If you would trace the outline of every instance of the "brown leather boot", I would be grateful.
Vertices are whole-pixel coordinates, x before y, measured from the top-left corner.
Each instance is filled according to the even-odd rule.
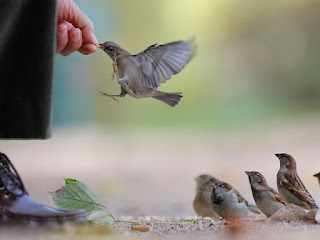
[[[35,226],[36,225],[52,226],[56,227],[66,223],[71,224],[83,223],[87,222],[86,212],[84,210],[72,211],[64,211],[55,209],[38,203],[31,198],[28,194],[19,175],[10,161],[4,153],[0,153],[0,225],[14,225],[19,224]]]

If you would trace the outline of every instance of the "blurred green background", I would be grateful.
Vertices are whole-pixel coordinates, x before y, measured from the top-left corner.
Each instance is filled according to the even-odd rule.
[[[55,91],[54,122],[55,126],[99,124],[119,130],[146,128],[164,128],[223,130],[243,128],[254,125],[259,126],[269,120],[300,116],[318,115],[320,98],[320,27],[320,5],[315,1],[232,1],[210,0],[164,0],[160,1],[142,0],[129,1],[119,0],[99,0],[91,1],[80,0],[75,1],[94,23],[96,36],[100,42],[115,41],[131,53],[139,53],[155,42],[160,44],[178,40],[185,40],[195,37],[197,42],[197,55],[181,72],[159,88],[164,91],[185,93],[178,107],[172,108],[153,99],[134,99],[129,96],[116,102],[99,94],[99,90],[116,94],[120,93],[120,87],[116,79],[112,80],[112,63],[108,56],[100,50],[88,57],[77,53],[67,57],[57,56],[55,68]]]

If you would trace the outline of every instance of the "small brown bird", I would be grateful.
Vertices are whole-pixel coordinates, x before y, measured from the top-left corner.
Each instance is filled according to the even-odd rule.
[[[240,193],[229,184],[225,182],[221,181],[217,181],[211,184],[212,190],[211,200],[212,200],[214,210],[223,218],[241,218],[246,216],[249,214],[248,203],[240,194]]]
[[[290,155],[285,153],[280,154],[274,154],[279,158],[280,162],[280,168],[277,175],[277,182],[278,190],[282,197],[283,197],[287,204],[291,203],[299,206],[308,210],[313,209],[319,209],[311,195],[306,188],[299,177],[297,173],[296,166],[296,162],[294,158]]]
[[[313,175],[313,176],[318,178],[319,183],[320,185],[320,172],[318,173]]]
[[[163,84],[174,75],[180,72],[192,58],[194,55],[194,46],[193,41],[179,41],[161,45],[156,44],[152,45],[142,52],[136,55],[132,55],[118,44],[110,41],[105,42],[96,46],[100,48],[113,60],[113,78],[115,73],[121,86],[121,93],[118,95],[112,95],[102,92],[101,93],[116,100],[116,97],[123,97],[127,94],[135,98],[146,98],[151,97],[161,101],[173,107],[177,105],[182,97],[181,93],[168,93],[159,91],[158,88],[162,82]]]
[[[269,217],[279,210],[281,208],[285,206],[285,202],[284,200],[273,188],[269,187],[264,177],[261,173],[253,171],[252,172],[248,171],[245,171],[249,178],[249,182],[251,186],[253,197],[259,209],[268,217]]]
[[[211,199],[212,189],[211,184],[218,180],[217,179],[207,174],[202,174],[195,179],[197,183],[196,191],[196,195],[194,200],[193,203],[194,210],[197,214],[199,216],[204,217],[219,218],[220,216],[215,212],[213,208]]]

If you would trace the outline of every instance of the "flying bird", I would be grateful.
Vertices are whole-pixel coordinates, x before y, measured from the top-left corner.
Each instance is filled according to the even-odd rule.
[[[182,97],[182,93],[180,92],[169,93],[158,90],[159,86],[169,80],[172,76],[178,74],[187,65],[194,55],[195,49],[193,40],[188,41],[178,41],[160,45],[155,44],[150,46],[145,50],[139,54],[133,55],[124,49],[117,43],[109,41],[97,45],[97,47],[101,49],[110,57],[113,62],[113,78],[115,74],[121,87],[121,93],[118,95],[101,92],[103,96],[112,97],[115,101],[117,97],[123,97],[127,94],[135,98],[146,98],[151,97],[167,104],[173,107],[177,105]]]

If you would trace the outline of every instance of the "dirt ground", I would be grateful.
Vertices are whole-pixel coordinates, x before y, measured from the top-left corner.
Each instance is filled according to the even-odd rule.
[[[75,228],[68,226],[64,226],[63,230],[55,231],[46,229],[32,228],[25,229],[17,228],[7,229],[9,228],[0,228],[0,239],[21,239],[22,235],[24,239],[98,239],[123,240],[132,239],[136,240],[141,239],[201,239],[220,239],[238,239],[249,240],[253,239],[266,240],[281,239],[285,240],[290,239],[319,239],[320,228],[319,224],[287,223],[278,223],[272,224],[261,221],[245,220],[229,223],[223,220],[216,220],[205,218],[203,219],[197,219],[192,225],[142,224],[150,227],[150,231],[146,232],[140,232],[131,230],[131,224],[120,223],[115,225],[114,230],[110,233],[92,228],[82,227]],[[181,218],[173,218],[155,216],[153,217],[140,217],[136,218],[128,217],[122,217],[122,219],[131,220],[165,221],[184,222],[191,219]]]
[[[49,191],[55,191],[64,184],[63,178],[72,178],[85,182],[117,219],[121,219],[125,216],[136,219],[154,218],[158,220],[183,219],[190,220],[196,217],[192,207],[195,190],[194,178],[201,173],[209,173],[234,185],[250,202],[254,203],[245,170],[260,171],[266,178],[270,186],[276,188],[276,174],[280,164],[273,153],[286,152],[292,154],[296,159],[300,176],[316,201],[320,203],[320,192],[319,183],[312,175],[320,171],[320,137],[318,133],[320,128],[320,117],[309,119],[298,119],[289,123],[286,121],[265,123],[264,129],[258,126],[238,131],[223,132],[177,129],[119,132],[97,126],[78,127],[65,129],[55,129],[53,138],[45,141],[22,141],[16,140],[0,141],[0,150],[8,155],[19,172],[31,196],[41,203],[54,206]],[[136,233],[119,224],[121,231],[115,228],[116,234],[103,237],[109,239],[153,239],[157,238],[176,239],[221,239],[221,235],[227,240],[235,235],[220,230],[225,228],[224,223],[205,220],[192,225],[176,226],[164,231],[158,231],[156,226],[148,233]],[[287,224],[278,224],[271,226],[262,222],[255,222],[245,227],[245,231],[236,235],[238,239],[272,239],[281,235],[285,239],[318,238],[320,231],[319,225]],[[71,239],[76,236],[69,233],[49,235],[47,239],[66,236]],[[0,240],[13,232],[0,231]],[[19,231],[15,231],[13,237],[19,238]],[[22,235],[27,236],[25,230]],[[94,235],[90,237],[102,237]]]

